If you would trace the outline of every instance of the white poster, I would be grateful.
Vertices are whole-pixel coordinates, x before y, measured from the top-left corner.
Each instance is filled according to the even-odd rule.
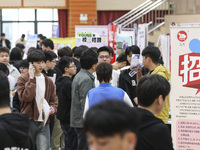
[[[133,28],[122,28],[120,33],[123,34],[130,35],[132,39],[132,40],[131,44],[134,45],[135,45],[135,39],[136,41],[135,36],[135,29]]]
[[[137,45],[140,49],[142,54],[142,50],[148,45],[148,25],[146,24],[139,24],[138,26],[137,41]]]
[[[200,27],[172,27],[171,30],[171,87],[171,91],[170,95],[171,99],[171,104],[172,126],[172,134],[173,142],[175,150],[200,150],[200,90],[200,33]]]
[[[108,46],[108,26],[99,26],[89,25],[87,26],[75,26],[75,46],[85,45],[89,47],[96,47],[98,48],[102,46]]]

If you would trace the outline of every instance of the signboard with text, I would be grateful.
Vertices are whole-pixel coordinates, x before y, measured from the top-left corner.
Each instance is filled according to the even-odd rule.
[[[108,26],[93,26],[95,25],[89,26],[90,25],[86,26],[75,26],[75,46],[85,45],[89,47],[96,47],[98,48],[102,46],[107,46],[108,44]]]
[[[196,33],[200,33],[200,27],[171,27],[171,33],[170,31],[171,37],[171,94],[170,92],[171,100],[171,104],[172,126],[172,135],[174,147],[177,150],[200,150],[200,135],[199,137],[200,131],[200,35]]]

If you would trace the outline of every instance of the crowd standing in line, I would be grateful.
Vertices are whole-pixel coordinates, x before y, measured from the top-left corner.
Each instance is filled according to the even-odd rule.
[[[169,70],[163,66],[160,50],[156,47],[152,46],[147,46],[142,52],[144,68],[140,67],[136,72],[135,67],[130,67],[132,55],[140,54],[140,48],[134,45],[126,48],[125,53],[121,54],[113,64],[110,63],[114,53],[113,49],[108,46],[103,46],[99,48],[93,47],[81,46],[72,48],[68,47],[60,48],[56,54],[54,51],[54,44],[52,40],[47,38],[41,34],[37,35],[39,39],[36,46],[29,49],[26,55],[24,51],[25,45],[24,34],[16,41],[14,49],[10,50],[10,41],[6,39],[5,34],[1,33],[0,50],[0,124],[1,140],[0,149],[4,149],[8,150],[13,148],[35,150],[57,150],[61,149],[70,150],[145,150],[158,149],[169,150],[173,149],[172,139],[168,128],[166,124],[169,118],[169,101],[170,83],[169,85],[170,74]],[[148,74],[145,68],[149,70]]]

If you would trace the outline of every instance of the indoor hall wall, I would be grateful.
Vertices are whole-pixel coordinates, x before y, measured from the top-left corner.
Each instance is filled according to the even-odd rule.
[[[192,15],[165,15],[165,32],[168,33],[169,33],[170,30],[169,27],[170,26],[172,22],[174,22],[178,25],[180,25],[180,23],[200,23],[200,14],[194,14]]]
[[[75,35],[75,25],[92,25],[92,21],[93,19],[97,20],[96,0],[69,0],[68,20],[68,37],[74,37]],[[89,19],[85,22],[80,22],[80,14],[87,14],[88,18]],[[95,25],[96,23],[98,21],[95,21]]]
[[[97,0],[97,11],[107,11],[105,10],[110,11],[115,10],[120,11],[127,10],[131,10],[135,8],[146,1],[147,0]],[[160,10],[164,10],[168,9],[168,2],[166,0],[166,2],[157,8]]]

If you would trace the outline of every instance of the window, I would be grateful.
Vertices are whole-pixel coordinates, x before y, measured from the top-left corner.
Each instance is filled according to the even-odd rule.
[[[2,16],[0,15],[0,32],[6,34],[6,38],[10,40],[12,49],[15,45],[15,41],[19,38],[20,38],[22,34],[26,35],[25,39],[27,38],[27,34],[42,34],[48,38],[52,38],[52,25],[58,25],[58,10],[56,9],[0,9],[0,13]]]

